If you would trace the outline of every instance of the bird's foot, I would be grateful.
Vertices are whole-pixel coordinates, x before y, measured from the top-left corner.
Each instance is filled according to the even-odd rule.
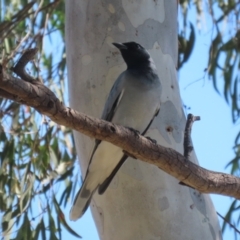
[[[154,144],[157,144],[157,141],[156,140],[151,138],[148,136],[144,137],[146,138]]]
[[[188,188],[196,189],[190,186],[191,185],[185,184],[185,183],[180,181],[179,184],[183,186],[190,187]]]
[[[134,136],[139,136],[140,134],[140,132],[139,131],[135,129],[130,127],[125,127],[134,133],[136,135]]]

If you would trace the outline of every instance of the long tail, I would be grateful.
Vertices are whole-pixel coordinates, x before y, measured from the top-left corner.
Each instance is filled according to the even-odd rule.
[[[91,201],[92,196],[93,194],[96,190],[98,186],[91,186],[90,190],[86,188],[86,186],[90,177],[88,173],[88,175],[85,179],[81,187],[76,196],[72,207],[70,213],[70,220],[76,221],[78,219],[84,214],[88,207]]]

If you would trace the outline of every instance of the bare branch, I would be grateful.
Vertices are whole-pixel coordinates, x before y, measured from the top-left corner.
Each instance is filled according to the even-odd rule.
[[[138,135],[133,131],[127,128],[113,124],[113,123],[98,119],[76,111],[63,105],[58,99],[53,92],[46,87],[39,81],[30,82],[26,79],[22,79],[14,77],[7,73],[6,69],[0,65],[0,89],[5,90],[2,92],[11,94],[8,96],[16,96],[16,101],[25,104],[34,108],[41,113],[46,115],[58,124],[68,127],[93,138],[107,141],[123,149],[132,156],[147,163],[153,164],[179,180],[203,193],[214,193],[240,198],[240,178],[227,174],[207,170],[189,161],[182,155],[173,149],[164,147],[156,144],[142,136]],[[3,95],[8,98],[7,94]],[[23,74],[22,77],[27,77]],[[23,73],[24,71],[20,70]]]
[[[199,116],[195,116],[191,114],[188,114],[185,127],[184,136],[184,141],[183,145],[184,151],[184,156],[189,162],[190,158],[190,155],[193,150],[193,146],[191,138],[191,134],[192,126],[194,122],[200,120],[200,118]],[[185,186],[192,188],[192,187],[181,181],[179,184]]]
[[[184,135],[184,157],[188,159],[186,160],[190,160],[190,155],[193,149],[193,147],[191,139],[191,134],[192,126],[194,122],[195,121],[199,121],[200,119],[200,117],[198,116],[193,116],[192,114],[188,114],[185,128]]]
[[[33,82],[38,80],[29,75],[25,70],[25,65],[26,67],[27,63],[33,60],[38,50],[37,48],[33,48],[31,49],[27,49],[20,58],[17,63],[12,69],[13,72],[17,74],[17,75],[23,79],[28,82]]]

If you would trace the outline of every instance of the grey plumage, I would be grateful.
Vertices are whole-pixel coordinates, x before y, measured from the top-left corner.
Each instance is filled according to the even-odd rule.
[[[141,134],[145,134],[160,109],[160,101],[161,85],[156,70],[155,65],[148,52],[140,45],[134,42],[122,43],[113,43],[120,51],[124,60],[127,65],[127,70],[120,75],[115,82],[111,90],[105,105],[102,116],[101,118],[111,122],[138,130]],[[108,142],[96,140],[95,146],[92,153],[84,182],[76,197],[70,213],[70,220],[76,220],[82,216],[90,203],[93,193],[98,189],[98,194],[103,194],[122,165],[128,156],[123,153],[122,149]]]

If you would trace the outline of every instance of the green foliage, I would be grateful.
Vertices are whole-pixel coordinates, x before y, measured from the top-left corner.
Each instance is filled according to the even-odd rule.
[[[208,72],[213,82],[214,88],[219,92],[219,87],[217,86],[219,79],[218,75],[221,74],[223,77],[224,83],[224,87],[223,91],[225,99],[226,99],[227,103],[231,104],[232,108],[232,118],[234,123],[237,122],[240,116],[239,88],[239,84],[240,78],[239,74],[240,66],[240,60],[239,56],[240,50],[240,31],[236,32],[234,36],[230,36],[226,41],[219,30],[216,36],[212,43],[211,47],[209,51],[209,59]]]
[[[62,239],[61,232],[62,226],[73,235],[80,238],[67,224],[61,208],[66,206],[73,186],[72,180],[73,164],[76,157],[72,132],[68,129],[55,124],[29,107],[12,102],[4,99],[0,99],[1,118],[0,127],[0,188],[1,234],[4,239]],[[46,85],[63,101],[66,97],[64,80],[66,76],[66,65],[64,39],[64,2],[59,0],[53,1],[32,1],[32,2],[16,0],[17,1],[0,1],[1,6],[0,17],[0,37],[1,45],[0,52],[2,63],[10,67],[14,66],[21,53],[26,49],[33,47],[38,47],[40,53],[38,59],[27,68],[32,75],[40,75]],[[64,194],[57,194],[60,186],[65,186]],[[56,46],[56,38],[61,39],[60,43]],[[51,45],[51,48],[43,45]]]
[[[186,39],[185,33],[184,31],[180,34],[178,36],[179,45],[178,60],[178,69],[180,69],[183,65],[183,64],[187,62],[189,58],[192,53],[195,42],[195,30],[192,24],[190,22],[190,30],[189,39]]]

